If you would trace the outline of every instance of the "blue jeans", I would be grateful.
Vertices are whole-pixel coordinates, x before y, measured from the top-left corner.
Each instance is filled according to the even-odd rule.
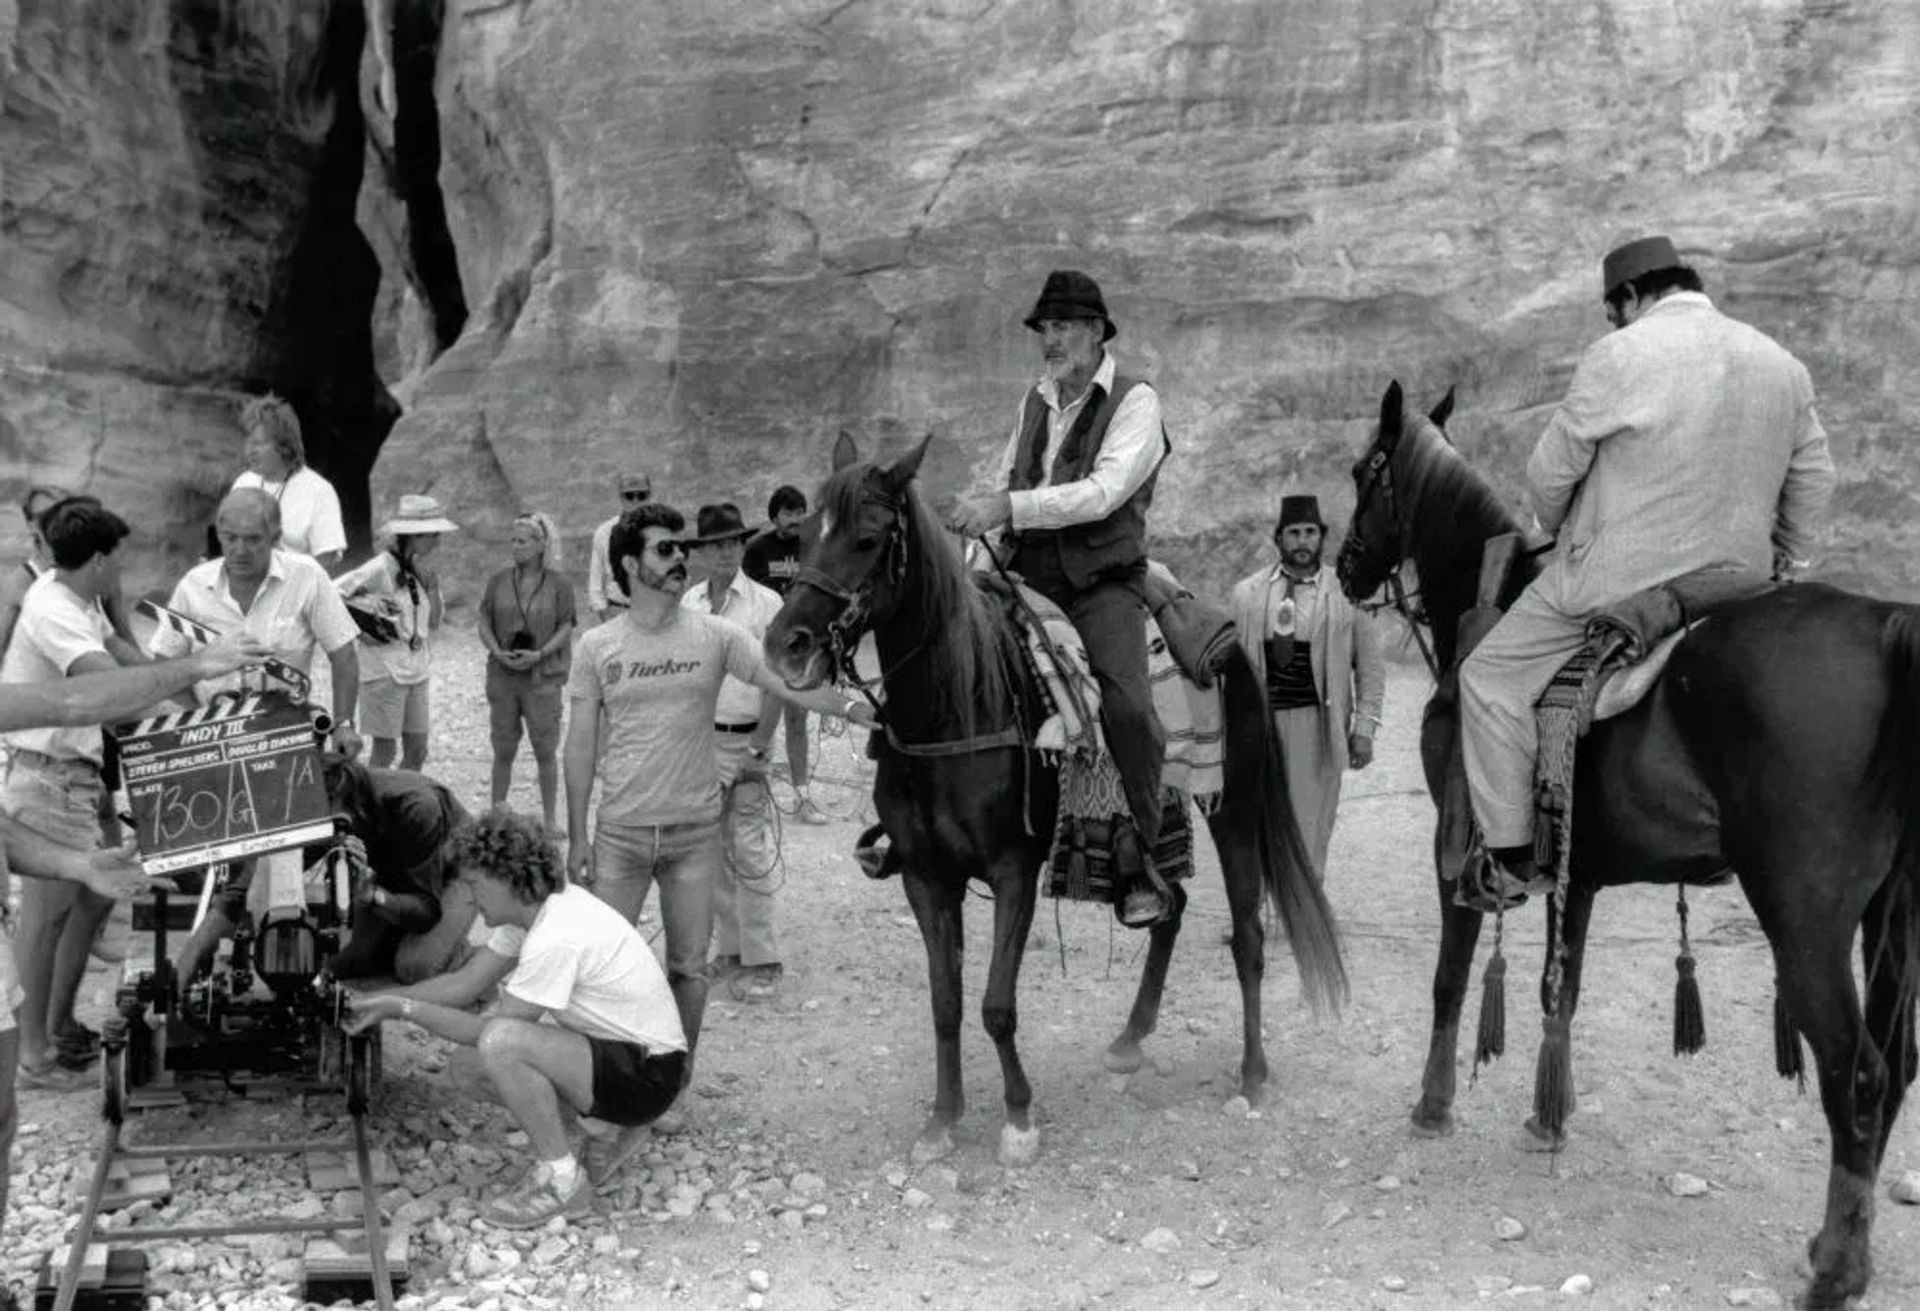
[[[660,911],[666,943],[664,958],[670,981],[705,978],[708,949],[712,931],[712,902],[715,879],[722,859],[722,830],[717,817],[712,821],[651,826],[631,826],[599,822],[593,837],[594,892],[631,922],[636,920],[654,883],[660,887]]]
[[[594,832],[592,890],[630,922],[637,920],[652,884],[659,883],[668,980],[688,1043],[689,1057],[682,1071],[683,1084],[691,1079],[693,1053],[701,1026],[708,987],[707,953],[711,936],[714,885],[723,856],[721,824],[716,820],[652,826],[598,823]]]

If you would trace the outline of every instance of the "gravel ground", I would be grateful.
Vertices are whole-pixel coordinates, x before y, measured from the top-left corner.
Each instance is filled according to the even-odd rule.
[[[1669,1056],[1674,940],[1671,898],[1651,890],[1608,895],[1597,912],[1574,1051],[1580,1104],[1572,1147],[1555,1162],[1514,1149],[1532,1090],[1531,972],[1541,959],[1538,915],[1510,923],[1509,1057],[1462,1086],[1456,1136],[1413,1141],[1406,1124],[1425,1047],[1435,919],[1425,860],[1432,811],[1420,789],[1413,734],[1425,675],[1396,669],[1378,763],[1349,781],[1329,876],[1357,994],[1341,1019],[1308,1016],[1283,947],[1270,950],[1266,1016],[1274,1080],[1269,1104],[1251,1112],[1235,1098],[1238,1013],[1219,878],[1206,851],[1148,1068],[1125,1079],[1103,1073],[1098,1058],[1129,1006],[1144,943],[1091,906],[1041,907],[1021,986],[1021,1033],[1044,1145],[1037,1165],[1009,1173],[992,1159],[1001,1116],[998,1069],[970,1007],[982,988],[990,906],[970,904],[966,1068],[970,1110],[949,1161],[917,1167],[906,1159],[933,1082],[924,953],[898,888],[863,880],[846,854],[865,815],[865,767],[846,736],[823,742],[818,792],[835,822],[785,828],[782,909],[788,977],[776,1001],[742,1005],[716,992],[683,1131],[660,1136],[592,1220],[514,1236],[477,1222],[479,1202],[526,1166],[524,1147],[501,1114],[449,1078],[446,1045],[410,1030],[391,1032],[374,1134],[400,1171],[383,1205],[410,1240],[414,1277],[403,1306],[423,1308],[735,1308],[1440,1307],[1581,1302],[1604,1307],[1782,1305],[1797,1293],[1824,1186],[1827,1137],[1818,1102],[1771,1077],[1770,972],[1765,947],[1736,892],[1702,893],[1692,906],[1710,1047],[1691,1061]],[[3,1269],[22,1280],[67,1221],[98,1128],[95,1102],[26,1092]],[[156,1249],[152,1306],[296,1307],[297,1251],[284,1239],[260,1238]],[[460,636],[439,651],[432,771],[477,805],[484,803],[487,762],[477,643]],[[311,1195],[286,1162],[179,1164],[168,1218],[317,1211],[346,1198]],[[134,1131],[154,1141],[321,1131],[340,1123],[337,1099],[149,1113]],[[1920,1306],[1913,1210],[1881,1205],[1872,1308]],[[1920,1164],[1909,1116],[1893,1137],[1887,1178]],[[521,769],[512,801],[533,805],[530,769]]]

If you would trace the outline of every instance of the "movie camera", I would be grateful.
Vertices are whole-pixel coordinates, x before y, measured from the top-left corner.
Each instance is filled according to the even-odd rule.
[[[259,1234],[365,1234],[363,1270],[330,1267],[318,1276],[309,1251],[308,1295],[371,1292],[382,1308],[392,1308],[395,1270],[390,1270],[364,1121],[380,1080],[379,1031],[348,1036],[342,1025],[349,1001],[329,967],[349,938],[357,879],[365,873],[353,836],[328,802],[321,755],[331,718],[307,702],[308,682],[298,671],[271,660],[253,687],[217,695],[201,707],[154,716],[114,729],[136,845],[148,875],[170,877],[181,886],[135,899],[132,938],[112,1014],[102,1027],[103,1137],[80,1220],[72,1233],[53,1308],[113,1304],[114,1269],[86,1268],[99,1213],[137,1198],[110,1194],[110,1185],[127,1183],[129,1163],[180,1157],[327,1154],[356,1162],[361,1215],[310,1220],[267,1219],[224,1226],[130,1226],[113,1231],[115,1245]],[[146,1109],[269,1092],[344,1093],[353,1131],[348,1139],[123,1146],[119,1138],[128,1116]],[[144,1285],[144,1257],[132,1251],[118,1268],[119,1283]],[[184,942],[194,962],[180,978],[175,945]]]

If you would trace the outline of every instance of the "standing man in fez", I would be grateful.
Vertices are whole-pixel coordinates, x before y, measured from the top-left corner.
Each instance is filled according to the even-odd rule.
[[[1232,613],[1256,672],[1263,678],[1285,758],[1289,795],[1317,877],[1323,879],[1345,769],[1365,769],[1371,762],[1383,705],[1384,667],[1379,636],[1372,619],[1351,605],[1323,562],[1326,527],[1315,495],[1284,496],[1273,538],[1280,561],[1241,580],[1232,591]]]
[[[1533,451],[1526,473],[1535,518],[1558,541],[1541,572],[1461,665],[1464,766],[1475,816],[1494,865],[1510,877],[1508,893],[1533,880],[1534,767],[1538,746],[1534,704],[1562,664],[1582,646],[1588,617],[1606,606],[1704,567],[1729,566],[1789,579],[1806,570],[1836,479],[1807,368],[1771,338],[1718,312],[1668,238],[1656,235],[1623,245],[1604,258],[1602,288],[1607,320],[1616,329],[1583,352],[1563,400]]]
[[[609,541],[612,530],[619,518],[618,514],[599,523],[592,536],[587,582],[589,608],[597,623],[602,623],[627,611],[628,600],[624,590],[618,586],[609,558]],[[622,513],[651,500],[651,483],[647,473],[636,471],[621,476],[617,483]]]
[[[775,995],[783,969],[773,923],[777,838],[774,831],[767,773],[768,745],[781,716],[769,708],[765,692],[730,675],[723,682],[713,721],[714,748],[724,794],[722,814],[722,858],[716,869],[713,902],[715,930],[713,965],[739,1000],[769,1000]],[[696,516],[697,537],[692,560],[696,576],[704,573],[705,581],[682,594],[681,607],[695,613],[715,616],[742,627],[759,648],[782,604],[779,594],[747,577],[740,568],[744,540],[752,534],[734,504],[702,505]]]
[[[1004,529],[1014,549],[1010,566],[1068,614],[1084,643],[1101,695],[1101,721],[1133,818],[1135,843],[1116,846],[1116,866],[1129,886],[1118,912],[1122,923],[1134,928],[1157,922],[1170,906],[1156,879],[1145,878],[1161,817],[1164,735],[1152,709],[1144,628],[1147,513],[1160,464],[1170,451],[1157,394],[1147,381],[1120,372],[1104,345],[1118,333],[1095,280],[1080,271],[1051,272],[1025,325],[1040,338],[1046,375],[1027,391],[999,466],[1000,490],[965,499],[952,525],[964,535],[981,536]]]
[[[829,687],[796,694],[764,667],[758,643],[739,625],[680,604],[689,582],[684,516],[672,506],[646,502],[622,515],[610,535],[609,555],[629,605],[624,617],[583,634],[568,683],[570,711],[563,766],[569,825],[568,874],[634,922],[657,881],[668,977],[690,1048],[697,1042],[707,992],[714,881],[723,855],[721,822],[725,795],[713,748],[722,687],[728,677],[826,714],[848,717],[869,726],[875,721],[868,707]],[[600,783],[599,805],[589,839],[588,815],[596,775]]]
[[[809,511],[805,494],[792,485],[782,485],[773,492],[768,505],[769,524],[747,544],[741,566],[749,578],[784,598],[798,568],[800,548],[799,527]],[[791,780],[799,801],[795,816],[803,823],[818,825],[828,822],[810,797],[810,753],[807,711],[788,703],[783,708],[786,754]]]

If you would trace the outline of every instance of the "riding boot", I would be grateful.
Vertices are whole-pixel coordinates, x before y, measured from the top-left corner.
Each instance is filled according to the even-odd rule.
[[[1119,820],[1112,847],[1114,882],[1122,897],[1116,907],[1116,915],[1122,925],[1131,928],[1149,927],[1162,921],[1171,910],[1172,900],[1136,827]]]

